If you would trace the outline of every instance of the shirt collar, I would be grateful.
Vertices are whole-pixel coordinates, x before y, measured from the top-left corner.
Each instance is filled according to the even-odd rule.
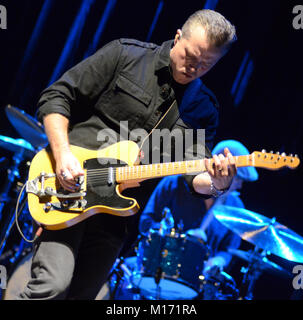
[[[156,71],[157,71],[165,67],[168,67],[170,64],[170,51],[172,47],[173,43],[173,40],[169,40],[162,43],[159,50],[158,60],[156,61],[156,65],[155,67]]]

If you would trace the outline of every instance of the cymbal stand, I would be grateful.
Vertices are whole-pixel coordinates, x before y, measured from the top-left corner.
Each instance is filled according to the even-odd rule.
[[[122,263],[123,265],[124,259],[122,256],[119,260],[118,264],[112,268],[112,270],[109,275],[108,278],[109,281],[113,276],[114,274],[116,275],[116,279],[114,281],[114,288],[110,288],[110,295],[109,299],[111,300],[115,300],[117,290],[118,290],[120,283],[123,277],[123,272],[121,268]]]
[[[161,296],[161,291],[160,282],[162,278],[163,272],[161,267],[158,267],[154,276],[154,280],[156,285],[156,295],[155,299],[158,300],[160,300]]]
[[[253,300],[253,292],[255,285],[256,282],[261,275],[263,271],[260,262],[268,253],[265,249],[261,252],[258,251],[259,249],[256,245],[254,249],[251,254],[251,258],[247,266],[248,267],[242,267],[241,271],[244,275],[243,276],[241,287],[240,289],[239,300]]]
[[[8,174],[7,179],[2,192],[1,196],[3,200],[0,204],[0,218],[6,202],[10,202],[12,200],[9,195],[9,193],[15,180],[20,177],[19,168],[22,160],[24,160],[23,155],[25,149],[21,149],[13,155],[13,162],[12,166],[7,170]],[[12,226],[14,222],[15,217],[15,213],[14,209],[11,209],[5,222],[1,224],[2,226],[0,236],[0,257],[3,251]]]

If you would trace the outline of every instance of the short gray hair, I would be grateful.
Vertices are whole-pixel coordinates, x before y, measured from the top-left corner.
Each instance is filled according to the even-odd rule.
[[[207,9],[203,9],[195,12],[190,16],[184,24],[182,28],[182,36],[189,40],[192,31],[195,27],[200,26],[205,29],[207,38],[211,45],[213,45],[218,48],[229,49],[230,45],[237,39],[235,26],[232,25],[224,16],[217,12],[212,10]]]

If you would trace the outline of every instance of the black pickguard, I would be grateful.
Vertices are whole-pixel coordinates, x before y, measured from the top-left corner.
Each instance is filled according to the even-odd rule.
[[[134,201],[122,198],[116,193],[116,188],[117,184],[115,179],[112,184],[108,183],[109,174],[108,168],[114,168],[114,178],[115,176],[115,168],[128,165],[122,161],[115,159],[101,159],[104,164],[100,164],[99,160],[95,158],[93,159],[89,159],[84,162],[84,168],[87,169],[87,193],[84,199],[87,201],[86,208],[93,206],[100,205],[108,206],[112,208],[122,209],[130,207],[134,202]]]

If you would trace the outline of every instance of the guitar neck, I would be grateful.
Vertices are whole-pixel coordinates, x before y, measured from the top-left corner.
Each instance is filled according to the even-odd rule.
[[[118,167],[116,171],[116,180],[118,183],[136,180],[144,180],[154,178],[158,178],[172,175],[183,174],[193,174],[202,172],[206,170],[204,162],[204,158],[200,160],[193,160],[174,162],[163,163],[144,165],[132,166]],[[234,156],[236,163],[237,167],[254,166],[254,155],[247,155],[243,156]],[[211,158],[211,164],[214,162]]]

